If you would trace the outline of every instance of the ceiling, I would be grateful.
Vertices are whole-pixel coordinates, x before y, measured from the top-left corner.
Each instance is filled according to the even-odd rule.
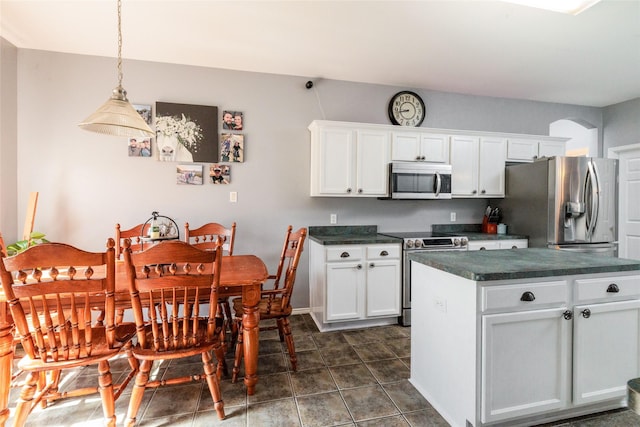
[[[491,0],[353,1],[306,1],[122,0],[123,58],[299,76],[313,80],[332,79],[477,95],[531,100],[601,107],[640,97],[640,0],[604,0],[575,16]],[[117,20],[115,0],[0,0],[0,35],[19,48],[115,57],[117,53]]]

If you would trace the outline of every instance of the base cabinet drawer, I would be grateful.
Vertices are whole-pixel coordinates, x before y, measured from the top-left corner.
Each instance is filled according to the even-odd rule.
[[[640,298],[640,276],[630,276],[626,277],[622,277],[594,279],[580,279],[576,280],[576,286],[575,291],[577,301],[581,302],[595,300],[600,300],[604,301],[609,300],[619,299]]]
[[[499,310],[509,310],[513,309],[524,310],[545,306],[566,304],[568,299],[568,286],[566,281],[554,281],[550,282],[542,282],[538,283],[482,287],[482,311]]]

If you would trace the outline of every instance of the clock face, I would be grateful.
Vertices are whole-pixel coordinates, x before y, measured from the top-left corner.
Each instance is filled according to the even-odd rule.
[[[393,124],[404,126],[420,126],[424,119],[426,114],[424,101],[416,93],[408,91],[402,91],[393,96],[389,104],[388,110],[389,118]]]

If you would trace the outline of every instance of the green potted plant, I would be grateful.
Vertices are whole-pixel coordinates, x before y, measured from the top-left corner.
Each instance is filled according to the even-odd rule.
[[[21,240],[7,246],[7,256],[12,256],[24,251],[28,248],[42,243],[48,243],[49,241],[45,238],[45,234],[40,232],[34,231],[30,235],[28,240]]]

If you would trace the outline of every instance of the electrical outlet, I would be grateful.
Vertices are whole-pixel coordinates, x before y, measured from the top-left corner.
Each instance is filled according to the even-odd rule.
[[[457,217],[456,212],[451,212],[450,215],[450,220],[451,222],[455,222],[457,219]]]
[[[234,191],[229,193],[229,201],[233,203],[236,203],[237,201],[237,192]]]
[[[333,224],[337,224],[337,214],[330,214],[330,223]]]

